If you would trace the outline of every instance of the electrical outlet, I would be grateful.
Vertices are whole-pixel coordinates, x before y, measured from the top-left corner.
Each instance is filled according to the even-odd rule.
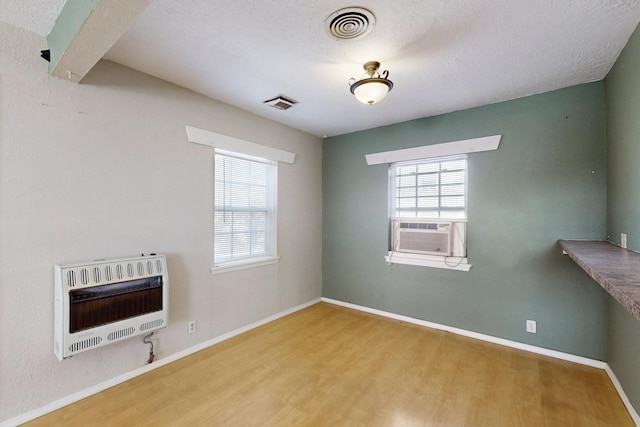
[[[623,248],[627,248],[627,235],[625,233],[621,233],[621,247]]]
[[[537,328],[536,323],[536,321],[532,320],[526,320],[526,331],[530,333],[536,333]]]
[[[188,327],[188,334],[191,334],[196,332],[196,321],[194,320],[190,321],[189,320]]]

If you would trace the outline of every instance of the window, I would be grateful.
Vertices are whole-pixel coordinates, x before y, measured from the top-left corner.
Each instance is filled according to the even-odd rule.
[[[466,155],[451,156],[398,162],[390,164],[389,177],[390,252],[386,260],[390,263],[398,263],[464,270],[468,270],[470,266],[466,259],[466,231],[467,161]]]
[[[390,223],[389,255],[384,257],[388,263],[406,264],[468,271],[471,267],[466,258],[466,234],[467,166],[466,154],[497,150],[500,144],[501,134],[482,137],[375,153],[365,155],[367,165],[389,164],[389,213]],[[440,240],[446,232],[448,236],[448,247],[445,253],[451,253],[451,256],[441,255],[443,245]]]
[[[276,257],[275,225],[276,221],[276,188],[277,166],[276,162],[260,158],[243,155],[217,149],[215,155],[215,174],[214,255],[214,268],[264,261]]]
[[[214,204],[213,266],[211,270],[214,274],[274,263],[278,262],[276,239],[277,169],[280,162],[293,165],[296,157],[295,153],[187,125],[186,128],[188,142],[215,149]]]
[[[466,156],[457,156],[395,163],[390,165],[389,171],[390,181],[390,218],[460,219],[466,219],[466,171],[467,163]]]

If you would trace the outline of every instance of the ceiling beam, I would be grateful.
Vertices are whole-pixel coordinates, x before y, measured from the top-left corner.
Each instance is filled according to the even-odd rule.
[[[79,82],[107,52],[134,22],[137,18],[153,0],[67,0],[51,32],[47,38],[48,44],[51,54],[51,61],[49,67],[49,73],[54,76],[75,82]]]

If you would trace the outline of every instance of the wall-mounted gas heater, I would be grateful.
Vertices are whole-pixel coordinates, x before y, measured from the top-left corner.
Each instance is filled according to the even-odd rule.
[[[113,259],[61,265],[55,265],[54,350],[56,356],[60,360],[82,352],[138,335],[147,333],[167,326],[169,283],[167,271],[166,259],[164,255],[141,256],[143,257]]]

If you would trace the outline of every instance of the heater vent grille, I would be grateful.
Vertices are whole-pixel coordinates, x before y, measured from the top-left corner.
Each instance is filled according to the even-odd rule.
[[[105,267],[105,279],[108,281],[112,281],[113,279],[113,271],[112,266],[109,265]]]
[[[71,288],[76,286],[76,275],[75,271],[71,270],[67,272],[67,286]]]
[[[75,352],[87,349],[98,345],[102,343],[102,338],[100,337],[93,337],[73,344],[69,347],[69,351],[71,352]]]
[[[93,278],[95,283],[97,283],[101,282],[101,270],[97,267],[96,266],[93,270]]]
[[[127,336],[134,334],[136,330],[133,326],[128,328],[115,331],[108,334],[107,339],[111,341],[120,339]]]
[[[81,282],[83,285],[86,285],[90,283],[90,276],[88,271],[86,268],[82,268],[80,272]]]
[[[163,325],[164,321],[162,319],[158,319],[150,322],[147,322],[141,325],[140,328],[141,331],[145,331],[149,329],[156,328],[157,328]]]
[[[152,276],[163,275],[164,269],[162,260],[157,259],[155,260],[144,260],[136,262],[120,262],[106,263],[97,262],[95,266],[86,266],[70,267],[66,269],[65,280],[65,284],[67,288],[93,286],[107,284],[125,280],[144,278]]]

